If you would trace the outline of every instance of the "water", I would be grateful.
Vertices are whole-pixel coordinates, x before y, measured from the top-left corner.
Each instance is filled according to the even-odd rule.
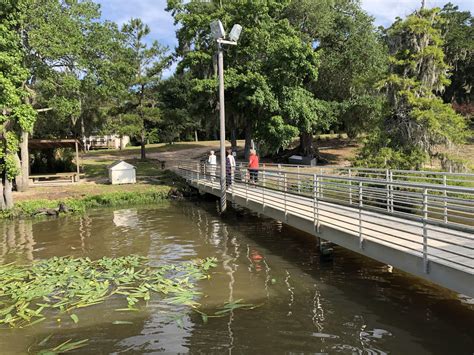
[[[167,263],[214,256],[220,261],[218,267],[212,270],[211,278],[198,284],[204,296],[199,300],[204,311],[212,314],[225,303],[239,299],[260,306],[252,310],[237,310],[223,318],[212,318],[205,324],[198,314],[181,307],[164,307],[156,298],[145,311],[125,314],[113,311],[123,305],[121,300],[113,299],[96,306],[75,311],[80,320],[76,325],[66,316],[51,318],[31,328],[0,331],[0,354],[26,353],[30,347],[53,333],[50,344],[57,345],[63,341],[89,339],[88,345],[75,353],[99,354],[116,353],[136,354],[161,352],[170,353],[262,353],[421,354],[474,354],[474,305],[457,295],[436,287],[336,246],[332,260],[321,260],[315,240],[273,220],[259,218],[242,210],[233,210],[223,219],[218,216],[213,202],[194,203],[182,202],[142,208],[96,210],[82,216],[43,220],[6,222],[0,225],[0,263],[23,262],[60,255],[87,256],[94,259],[104,256],[121,256],[133,253],[147,256],[152,264]],[[132,321],[132,325],[113,325],[116,320]],[[182,316],[183,328],[175,320]]]

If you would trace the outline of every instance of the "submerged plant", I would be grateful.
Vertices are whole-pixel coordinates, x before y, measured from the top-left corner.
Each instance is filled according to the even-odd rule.
[[[44,347],[49,341],[52,336],[52,333],[45,338],[38,344],[34,346],[29,348],[28,353],[35,353],[39,355],[54,355],[61,354],[79,349],[87,345],[89,339],[85,339],[73,342],[72,339],[70,339],[56,346],[40,350],[34,348]]]
[[[38,261],[31,265],[23,266],[12,264],[0,266],[0,325],[11,327],[24,327],[33,325],[46,319],[44,312],[48,310],[60,313],[70,313],[69,317],[76,323],[80,321],[78,316],[70,312],[75,309],[96,305],[113,296],[126,298],[127,307],[116,311],[136,311],[139,303],[149,301],[153,294],[161,295],[167,303],[196,307],[198,303],[194,299],[200,294],[196,290],[195,281],[207,278],[207,271],[216,265],[216,258],[210,258],[154,267],[149,266],[146,258],[134,255],[116,258],[104,258],[93,261],[88,258],[54,257],[50,259]]]

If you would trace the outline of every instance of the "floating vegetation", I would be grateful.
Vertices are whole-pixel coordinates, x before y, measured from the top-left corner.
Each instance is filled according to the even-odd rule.
[[[148,302],[154,294],[161,295],[166,303],[197,307],[196,296],[200,294],[195,289],[195,281],[207,278],[207,271],[216,265],[216,258],[210,258],[154,267],[150,267],[146,258],[134,255],[116,258],[104,258],[93,261],[88,258],[54,257],[50,259],[38,261],[30,265],[23,266],[12,264],[0,266],[0,324],[13,328],[32,326],[46,319],[45,311],[67,313],[75,324],[81,320],[72,310],[99,304],[115,295],[123,297],[128,305],[115,311],[137,311],[140,302]],[[118,321],[113,324],[126,324]],[[64,346],[71,346],[70,342]]]
[[[28,350],[29,353],[33,352],[39,355],[53,355],[60,354],[79,349],[87,345],[89,339],[85,339],[78,341],[73,342],[72,339],[70,339],[56,346],[45,349],[40,350],[35,348],[43,347],[49,342],[52,334],[43,339],[39,344],[32,347]]]

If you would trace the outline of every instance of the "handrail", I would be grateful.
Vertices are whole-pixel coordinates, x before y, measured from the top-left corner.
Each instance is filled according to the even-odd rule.
[[[267,170],[282,170],[282,168],[295,169],[303,173],[299,170],[317,170],[322,175],[323,171],[336,172],[350,175],[353,173],[364,174],[366,175],[373,174],[383,177],[383,181],[388,178],[391,180],[396,179],[414,179],[418,180],[423,179],[428,179],[433,182],[438,182],[441,184],[452,182],[468,184],[474,186],[474,173],[457,173],[434,171],[426,171],[391,169],[352,167],[330,166],[319,166],[297,165],[288,164],[266,163],[261,163],[259,168]],[[237,166],[247,167],[247,163],[238,161]]]
[[[307,197],[313,193],[313,186],[319,179],[319,200],[328,201],[342,205],[357,206],[360,202],[358,186],[362,185],[365,203],[361,207],[367,210],[378,211],[387,214],[402,216],[413,219],[419,220],[423,201],[423,193],[426,192],[429,201],[428,220],[431,224],[451,225],[455,228],[467,228],[474,231],[474,188],[454,185],[450,185],[448,179],[444,180],[444,184],[421,183],[403,180],[397,180],[351,176],[347,176],[277,170],[258,169],[264,184],[258,183],[259,187],[282,192],[286,194],[299,195]],[[202,173],[203,177],[210,177],[209,170],[206,175],[206,164],[194,161],[181,161],[178,166],[182,167],[186,166],[196,172]],[[236,168],[236,174],[248,174],[248,168],[239,164]],[[216,170],[213,177],[218,178],[219,174]],[[237,182],[247,184],[246,180]]]
[[[413,182],[401,182],[392,180],[388,181],[385,179],[381,179],[362,177],[354,177],[352,176],[348,177],[336,175],[316,173],[316,175],[326,178],[337,179],[356,182],[362,181],[377,184],[384,182],[388,183],[392,186],[398,186],[420,188],[429,187],[429,189],[444,191],[451,191],[460,193],[465,192],[469,193],[474,192],[474,187],[467,187],[447,184],[450,180],[446,180],[446,185],[436,184],[424,184]],[[274,173],[272,172],[285,173],[291,175],[296,175],[299,177],[313,177],[314,173],[305,173],[282,170],[266,169],[264,165],[259,165],[263,168],[259,168],[259,172],[267,172]],[[388,170],[392,172],[406,172],[434,174],[439,174],[443,176],[464,176],[473,177],[473,184],[474,182],[474,174],[453,173],[435,172],[430,172],[402,170]],[[246,165],[245,165],[238,161],[236,168],[244,169],[248,169]],[[376,171],[378,170],[386,172],[387,169],[369,169],[366,171]],[[359,168],[343,168],[349,170],[362,170]],[[196,164],[196,162],[189,161],[192,164]],[[465,180],[465,182],[472,182],[469,180]],[[324,170],[332,169],[328,167]],[[318,167],[318,170],[323,169]]]
[[[319,235],[321,225],[347,233],[358,239],[359,248],[363,250],[368,240],[395,248],[417,256],[421,259],[420,273],[430,274],[430,262],[440,263],[474,275],[474,188],[470,187],[451,185],[451,181],[444,175],[442,184],[425,183],[407,180],[392,180],[392,172],[384,172],[384,179],[375,177],[347,176],[327,174],[327,171],[314,173],[281,169],[258,169],[258,177],[250,175],[247,167],[240,164],[226,175],[226,181],[228,185],[228,198],[245,206],[249,206],[264,214],[270,207],[283,222],[288,222],[288,215],[297,216],[312,222],[315,234]],[[195,161],[179,161],[178,166],[178,173],[199,188],[206,188],[217,196],[221,193],[219,168]]]
[[[436,175],[463,176],[472,177],[474,180],[474,173],[458,173],[437,171],[421,170],[408,170],[394,169],[374,168],[356,167],[334,166],[315,166],[305,165],[291,164],[269,163],[259,163],[260,167],[284,167],[295,168],[312,169],[335,170],[349,170],[356,171],[379,172],[385,172],[388,170],[392,172],[401,173],[410,173],[417,174]],[[246,162],[238,161],[236,165],[241,165],[245,166],[248,164]]]

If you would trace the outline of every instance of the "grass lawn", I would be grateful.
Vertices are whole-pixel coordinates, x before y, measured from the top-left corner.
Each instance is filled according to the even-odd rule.
[[[118,159],[92,159],[88,158],[81,161],[84,171],[86,178],[91,179],[100,178],[104,178],[108,177],[108,172],[107,167],[116,161]],[[138,159],[132,159],[123,159],[128,163],[132,164],[136,167],[136,171],[137,177],[151,176],[155,176],[161,172],[161,165],[159,161],[154,159],[149,159],[146,161],[142,161]]]
[[[42,200],[40,199],[56,200],[66,198],[81,198],[89,196],[111,193],[127,192],[142,193],[149,191],[167,191],[174,186],[179,186],[180,182],[173,174],[165,170],[160,170],[150,179],[143,179],[136,184],[114,185],[106,183],[90,182],[85,182],[78,184],[72,184],[61,186],[40,186],[28,189],[26,192],[14,192],[14,198],[15,202],[33,200]]]

